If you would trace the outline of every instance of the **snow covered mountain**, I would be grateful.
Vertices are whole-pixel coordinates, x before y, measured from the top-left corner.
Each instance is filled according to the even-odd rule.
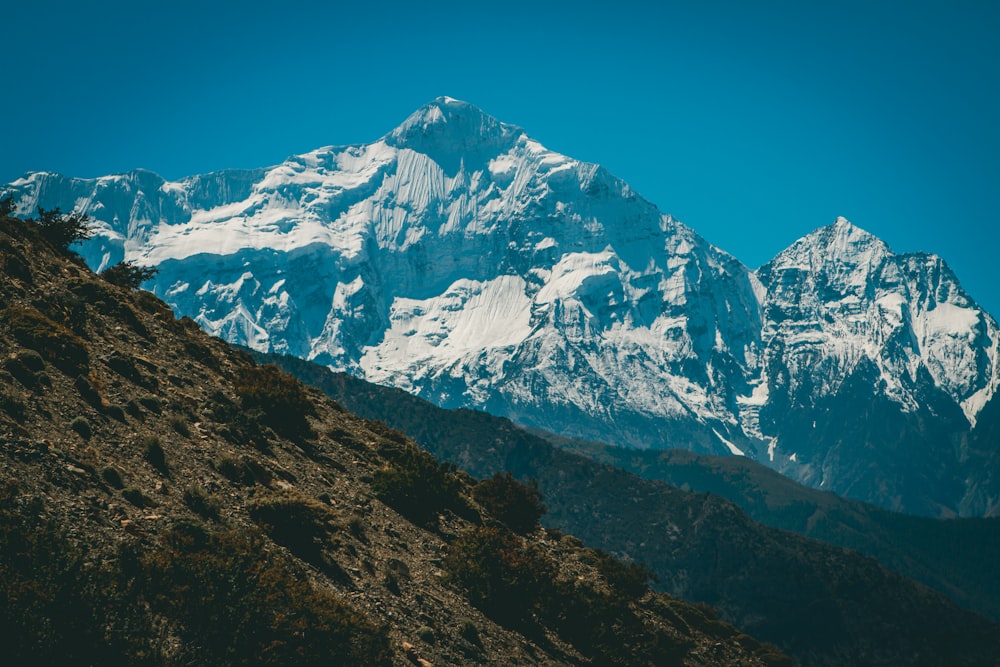
[[[880,241],[843,220],[810,234],[755,273],[649,203],[600,166],[580,162],[548,150],[521,130],[456,99],[440,98],[417,111],[396,129],[370,145],[322,148],[267,169],[225,171],[168,182],[146,170],[88,180],[43,173],[31,173],[7,187],[23,217],[40,207],[84,210],[99,224],[99,234],[79,250],[96,270],[126,258],[161,269],[150,288],[213,334],[261,350],[293,354],[418,394],[445,407],[476,407],[558,433],[640,447],[676,447],[753,456],[804,481],[892,506],[933,513],[954,511],[962,500],[960,453],[944,456],[959,486],[930,493],[874,492],[840,458],[845,446],[820,434],[824,416],[839,414],[837,406],[875,401],[905,421],[916,417],[921,434],[943,428],[950,442],[968,432],[998,386],[998,333],[996,323],[967,297],[943,262],[934,256],[896,256]],[[881,441],[871,444],[879,457],[885,454]]]

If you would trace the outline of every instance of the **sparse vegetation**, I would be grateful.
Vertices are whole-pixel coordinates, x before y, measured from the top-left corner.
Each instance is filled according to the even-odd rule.
[[[261,421],[277,433],[293,439],[309,438],[314,436],[306,417],[315,414],[315,407],[301,382],[273,366],[252,366],[242,369],[234,383],[234,387],[247,411],[258,413]]]
[[[249,486],[255,483],[255,476],[253,470],[246,462],[239,458],[227,455],[221,457],[214,462],[214,467],[218,472],[231,481],[237,484]]]
[[[292,491],[284,491],[255,498],[248,508],[251,518],[276,542],[285,546],[293,553],[315,565],[323,565],[322,550],[324,542],[331,532],[331,522],[332,516],[327,506]]]
[[[70,422],[69,427],[78,434],[85,440],[89,440],[93,436],[92,428],[88,420],[82,416],[77,416]]]
[[[141,444],[143,451],[143,456],[149,464],[164,474],[169,474],[169,468],[166,460],[166,456],[160,440],[157,436],[146,436],[142,438]]]
[[[36,310],[18,306],[11,306],[0,312],[0,320],[11,332],[15,340],[25,346],[34,350],[64,372],[73,376],[86,374],[89,364],[89,356],[86,344],[81,338],[67,328],[55,322]]]
[[[374,474],[371,488],[380,499],[411,520],[424,525],[432,524],[442,510],[450,508],[457,508],[460,504],[459,492],[461,484],[453,465],[440,463],[430,455],[409,443],[399,443],[386,440],[379,451],[390,463]]]
[[[417,629],[416,634],[422,641],[428,644],[433,644],[436,640],[436,636],[434,631],[431,627],[424,625]]]
[[[142,508],[151,505],[150,499],[138,488],[133,486],[125,487],[121,492],[122,496],[129,502],[137,507]]]
[[[140,266],[130,261],[123,261],[106,269],[100,273],[100,277],[113,284],[130,289],[138,289],[141,284],[155,277],[158,271],[155,267],[144,266]]]
[[[101,478],[108,484],[114,488],[119,489],[123,489],[124,485],[121,473],[116,467],[108,466],[101,469]]]
[[[203,487],[197,485],[193,485],[186,488],[183,495],[184,503],[193,511],[201,517],[212,520],[218,520],[220,515],[221,506],[219,501],[208,493]]]
[[[521,626],[534,620],[556,574],[557,567],[536,548],[526,545],[521,538],[501,527],[488,526],[474,528],[463,533],[451,547],[444,565],[454,581],[465,588],[472,603],[499,622],[510,625]]]
[[[259,534],[233,532],[211,533],[196,525],[180,524],[164,536],[160,548],[140,557],[146,596],[155,611],[172,619],[174,629],[184,641],[184,655],[178,656],[178,662],[204,664],[318,665],[345,664],[388,666],[391,654],[385,629],[379,627],[329,593],[312,588],[305,579],[284,560],[271,553]]]
[[[495,518],[517,533],[526,534],[538,528],[539,520],[547,510],[542,502],[542,495],[537,489],[537,484],[533,479],[529,485],[523,484],[514,479],[509,471],[504,474],[496,473],[490,478],[475,485],[472,489],[473,498]]]
[[[10,392],[0,392],[0,409],[19,422],[25,421],[27,407],[22,397],[18,394]]]
[[[618,593],[629,599],[638,599],[649,591],[649,582],[657,580],[655,574],[642,563],[623,561],[601,550],[595,549],[591,560],[607,584]]]
[[[114,559],[95,559],[82,545],[69,541],[55,524],[41,518],[42,503],[19,495],[16,483],[6,481],[0,488],[0,638],[8,664],[119,665],[313,665],[351,664],[387,667],[392,656],[386,631],[328,591],[314,588],[291,563],[267,549],[264,539],[254,532],[212,532],[195,522],[176,522],[157,543],[145,549],[134,543],[124,543]],[[169,644],[162,641],[163,632],[172,638]]]
[[[175,432],[186,438],[191,436],[191,432],[190,427],[185,419],[177,414],[168,418],[168,423]]]
[[[140,396],[137,400],[140,405],[151,412],[158,414],[162,411],[162,406],[159,397],[147,393],[146,395]]]
[[[48,210],[38,207],[38,217],[32,220],[43,236],[57,249],[63,252],[67,252],[72,244],[87,240],[93,235],[94,231],[90,223],[89,216],[81,212],[75,211],[65,214],[58,208]]]

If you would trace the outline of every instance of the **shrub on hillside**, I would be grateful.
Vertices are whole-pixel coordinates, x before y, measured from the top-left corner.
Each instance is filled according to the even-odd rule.
[[[90,223],[89,216],[81,212],[75,211],[65,214],[58,208],[48,210],[38,207],[38,217],[31,220],[39,229],[43,237],[59,250],[68,251],[69,247],[74,243],[85,241],[93,236],[94,230]]]
[[[18,422],[22,422],[25,420],[27,407],[22,397],[16,393],[0,392],[0,409]]]
[[[122,261],[106,269],[99,274],[104,280],[113,284],[130,289],[137,289],[142,283],[151,279],[159,272],[155,267],[140,266],[130,261]]]
[[[307,577],[279,553],[267,549],[263,537],[255,532],[211,532],[196,522],[181,521],[165,531],[156,545],[125,544],[115,553],[86,552],[83,541],[69,540],[59,527],[43,518],[41,501],[19,495],[16,482],[0,483],[0,637],[6,665],[119,665],[368,665],[388,667],[392,656],[386,631],[330,592],[312,587]]]
[[[36,310],[17,306],[13,306],[0,311],[0,322],[4,323],[14,337],[21,345],[34,350],[61,370],[72,376],[86,374],[89,366],[89,355],[86,345],[82,339],[67,328],[55,322]]]
[[[500,623],[520,625],[533,620],[550,590],[557,571],[554,563],[536,548],[526,545],[520,537],[499,526],[475,527],[462,534],[450,548],[445,561],[445,567],[452,579],[466,589],[470,602]]]
[[[323,565],[322,550],[325,541],[331,532],[331,523],[332,516],[328,508],[319,502],[292,491],[283,491],[257,497],[250,503],[249,512],[251,517],[274,541],[286,547],[294,554],[315,565]]]
[[[82,416],[77,416],[69,424],[70,428],[81,436],[85,440],[89,440],[92,436],[92,428],[88,420]]]
[[[493,477],[476,484],[472,489],[472,496],[489,514],[517,533],[526,534],[538,528],[539,520],[547,510],[542,502],[542,495],[537,489],[537,484],[533,479],[529,485],[523,484],[513,478],[511,472],[505,474],[495,473]]]
[[[160,548],[141,558],[146,594],[154,610],[174,620],[173,628],[184,642],[176,664],[328,665],[333,664],[390,665],[391,657],[387,633],[328,591],[313,588],[302,575],[267,547],[259,534],[230,532],[214,534],[189,524],[180,524],[164,536]]]
[[[144,436],[141,441],[143,451],[143,455],[149,464],[164,474],[169,474],[169,468],[166,460],[166,456],[160,440],[157,436]]]
[[[387,441],[378,452],[388,460],[388,464],[374,473],[371,488],[379,499],[416,523],[426,525],[433,523],[442,510],[458,508],[461,504],[459,493],[462,487],[454,465],[439,462],[432,456],[409,443],[398,443]]]
[[[43,518],[41,500],[21,495],[17,482],[8,479],[0,485],[0,640],[5,664],[16,665],[69,664],[124,664],[126,651],[120,637],[104,631],[109,627],[126,627],[117,614],[121,606],[115,596],[115,589],[105,585],[107,577],[85,566],[85,555],[77,544],[67,539],[54,523]],[[142,617],[137,613],[130,629],[137,630]]]
[[[186,488],[183,495],[184,503],[194,512],[200,516],[207,519],[215,520],[219,519],[221,507],[219,501],[208,493],[203,487],[197,485],[193,485]]]
[[[272,365],[247,367],[240,371],[234,383],[234,387],[242,402],[246,411],[258,413],[261,421],[279,434],[295,439],[314,436],[305,417],[315,414],[315,407],[301,382]]]
[[[643,596],[649,589],[648,582],[657,580],[655,575],[644,563],[634,562],[626,562],[600,550],[594,550],[594,565],[607,583],[613,590],[628,599],[637,599]]]

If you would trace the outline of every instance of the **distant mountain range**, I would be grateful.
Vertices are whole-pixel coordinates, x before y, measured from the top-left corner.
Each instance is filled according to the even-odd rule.
[[[883,242],[841,218],[803,238],[755,272],[651,204],[600,166],[577,161],[546,149],[518,127],[500,122],[468,103],[439,97],[372,145],[321,148],[266,169],[225,171],[169,182],[146,170],[88,180],[35,172],[5,187],[23,217],[40,207],[84,210],[98,223],[98,235],[78,249],[96,270],[126,259],[160,268],[149,288],[211,333],[257,350],[294,355],[410,392],[445,407],[474,407],[555,433],[623,446],[748,456],[807,484],[902,511],[939,516],[996,514],[1000,509],[1000,456],[997,452],[997,386],[1000,381],[1000,335],[996,322],[965,293],[943,260],[933,255],[895,255]]]

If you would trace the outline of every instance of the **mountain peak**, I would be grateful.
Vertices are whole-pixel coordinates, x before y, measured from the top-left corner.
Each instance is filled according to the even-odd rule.
[[[449,175],[457,172],[463,164],[467,167],[476,166],[509,149],[524,132],[521,128],[499,121],[472,104],[447,96],[441,96],[424,105],[413,113],[400,125],[383,138],[388,144],[426,154],[436,161]]]
[[[870,266],[873,258],[894,255],[888,245],[878,237],[852,223],[846,217],[838,216],[834,222],[818,229],[797,241],[776,256],[769,264],[773,266],[789,265],[818,267],[822,265],[847,263]]]

